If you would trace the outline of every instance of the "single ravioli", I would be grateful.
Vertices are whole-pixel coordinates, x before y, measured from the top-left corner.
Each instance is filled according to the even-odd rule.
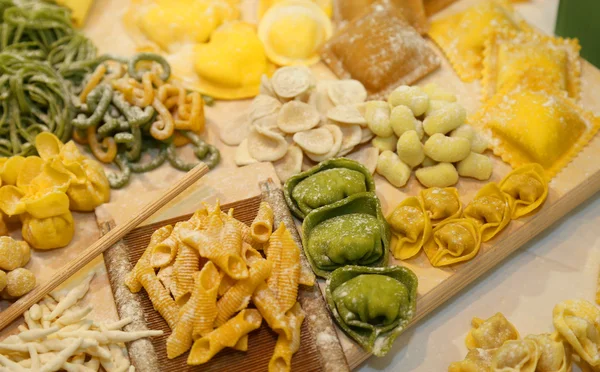
[[[388,250],[390,239],[390,231],[381,211],[379,200],[373,192],[356,194],[313,211],[305,218],[302,227],[302,240],[305,253],[316,275],[326,278],[337,268],[349,265],[372,266],[386,266],[388,259]]]
[[[417,276],[407,268],[399,266],[372,268],[357,266],[347,266],[334,271],[327,283],[326,292],[327,303],[338,325],[367,351],[377,356],[383,356],[388,352],[397,336],[404,330],[416,312],[416,301],[418,282]]]
[[[459,218],[462,213],[462,204],[459,198],[458,190],[453,187],[441,188],[437,187],[433,187],[421,191],[420,195],[433,227],[446,220],[449,219]]]
[[[511,221],[512,210],[508,195],[503,192],[497,184],[492,182],[485,185],[478,191],[474,198],[466,207],[464,211],[464,217],[471,219],[477,223],[480,227],[480,231],[483,243],[491,239],[506,227]]]
[[[318,5],[309,0],[286,0],[277,3],[268,10],[260,21],[258,29],[258,35],[264,46],[266,54],[270,61],[280,66],[299,65],[312,65],[319,61],[319,49],[332,35],[332,27],[330,19]]]
[[[600,117],[596,117],[591,113],[585,111],[573,101],[560,92],[532,91],[518,89],[507,93],[499,92],[482,107],[469,121],[488,130],[493,138],[492,146],[494,154],[515,168],[528,163],[540,163],[549,178],[554,177],[594,136],[600,126]]]
[[[432,229],[428,214],[421,199],[416,197],[408,197],[401,202],[392,212],[387,218],[392,234],[391,252],[396,259],[404,260],[415,256],[421,249],[426,241],[430,238]]]
[[[428,26],[427,18],[425,11],[424,5],[422,0],[382,0],[378,1],[374,0],[355,0],[346,2],[340,1],[335,2],[334,13],[338,27],[343,27],[349,22],[363,14],[372,6],[377,6],[378,3],[388,3],[396,7],[411,26],[415,28],[418,32],[422,34],[426,33]]]
[[[375,191],[375,185],[371,173],[361,164],[353,160],[342,158],[338,158],[325,161],[306,171],[289,178],[284,185],[284,195],[289,208],[296,217],[303,219],[313,210],[333,203],[352,195],[358,193]]]
[[[410,85],[439,67],[440,61],[436,54],[422,37],[412,28],[395,7],[387,3],[380,3],[370,8],[371,11],[353,20],[334,37],[327,42],[322,50],[323,60],[340,79],[354,79],[360,81],[365,87],[371,99],[383,99],[395,88],[400,85]]]
[[[578,99],[580,91],[580,77],[581,69],[579,55],[580,46],[577,39],[569,39],[547,36],[531,32],[506,31],[494,32],[486,43],[483,62],[482,97],[484,101],[490,98],[498,91],[507,91],[519,86],[529,89],[538,90],[544,90],[553,89],[566,91],[571,98]]]
[[[424,245],[424,250],[431,264],[436,267],[449,265],[472,259],[478,253],[481,243],[481,238],[480,231],[477,224],[472,220],[464,218],[447,220],[437,225],[432,233],[433,237]]]
[[[518,30],[530,29],[528,25],[514,14],[511,5],[501,0],[486,0],[460,13],[432,22],[428,34],[440,47],[445,53],[459,77],[466,82],[470,82],[481,77],[482,64],[485,42],[495,30],[505,29]]]
[[[527,164],[510,172],[499,184],[500,189],[508,196],[512,214],[512,219],[519,218],[533,212],[542,206],[548,195],[548,183],[542,167],[538,164]]]
[[[476,317],[472,319],[472,328],[466,338],[465,343],[468,349],[472,350],[477,348],[482,349],[495,349],[499,347],[505,342],[509,340],[515,340],[519,339],[519,333],[512,323],[510,323],[502,313],[496,313],[495,315],[485,320]]]

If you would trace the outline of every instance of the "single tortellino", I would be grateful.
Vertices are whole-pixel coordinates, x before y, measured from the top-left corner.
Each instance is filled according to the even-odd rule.
[[[390,233],[389,228],[382,214],[379,200],[374,193],[359,193],[312,211],[305,218],[302,226],[303,234],[302,239],[305,253],[314,271],[318,276],[327,278],[333,270],[348,265],[373,266],[385,266],[388,259],[388,250],[390,239]]]
[[[435,133],[429,137],[425,143],[424,150],[426,155],[436,161],[451,163],[458,162],[466,158],[471,153],[469,140],[461,137],[448,137],[439,133]]]
[[[489,372],[491,365],[491,360],[496,350],[475,349],[471,349],[467,354],[464,360],[456,362],[451,363],[448,369],[448,372]]]
[[[421,142],[416,131],[413,130],[405,132],[398,140],[397,145],[397,153],[401,161],[414,168],[415,167],[422,163],[425,158],[425,155],[422,143]]]
[[[535,372],[537,364],[540,354],[540,350],[537,343],[530,339],[525,339],[523,340],[511,340],[506,342],[496,351],[492,359],[490,371],[494,372],[515,371],[526,372]]]
[[[393,106],[403,105],[409,108],[415,116],[419,116],[425,113],[429,106],[429,96],[420,88],[416,86],[412,86],[403,85],[395,89],[388,97],[388,102]]]
[[[501,190],[509,196],[512,210],[512,218],[515,219],[519,218],[535,211],[543,204],[548,195],[548,184],[543,167],[537,163],[532,163],[521,166],[509,173],[499,184]]]
[[[420,126],[421,128],[419,135],[420,140],[423,136],[422,124],[416,119],[413,113],[409,107],[401,105],[394,107],[391,111],[390,118],[390,123],[394,132],[398,137],[402,136],[405,132],[413,130],[417,131]]]
[[[511,210],[508,196],[501,191],[497,184],[492,182],[487,184],[479,190],[473,200],[466,207],[464,211],[464,217],[471,219],[479,225],[483,243],[490,240],[507,226],[511,220]]]
[[[416,177],[421,184],[426,187],[446,187],[454,185],[458,182],[459,177],[458,173],[453,165],[449,163],[443,163],[443,162],[436,165],[417,169],[415,173]]]
[[[419,252],[427,240],[430,238],[432,230],[428,215],[420,198],[414,197],[408,197],[397,206],[387,218],[392,234],[391,252],[396,259],[404,260],[414,256]]]
[[[572,351],[566,342],[558,339],[558,335],[556,333],[552,335],[548,334],[530,335],[525,338],[527,340],[532,340],[537,343],[540,353],[540,355],[537,363],[536,372],[567,372],[571,371],[571,359]]]
[[[74,235],[74,221],[71,213],[69,212],[63,214],[42,219],[37,219],[26,213],[21,215],[22,225],[22,235],[24,240],[30,244],[33,248],[45,250],[63,247],[70,243]]]
[[[484,155],[473,152],[469,152],[471,153],[464,159],[459,162],[456,167],[459,175],[463,177],[468,177],[483,181],[483,180],[487,180],[491,177],[493,169],[493,165],[491,159]]]
[[[24,266],[29,262],[30,256],[30,248],[26,241],[15,240],[8,236],[2,236],[0,239],[0,269],[10,271]]]
[[[424,250],[431,264],[436,267],[449,265],[472,259],[478,253],[481,243],[481,238],[477,224],[472,220],[464,218],[447,220],[437,225],[432,232],[433,238],[428,241],[424,246]]]
[[[436,133],[445,134],[450,132],[465,123],[466,117],[466,111],[463,106],[457,103],[444,103],[446,104],[441,104],[439,108],[429,113],[423,121],[423,126],[426,133],[431,136]]]
[[[394,135],[389,136],[391,137],[380,137],[378,136],[372,139],[371,143],[373,147],[377,148],[380,152],[389,151],[395,151],[397,145],[398,139],[399,138]]]
[[[394,133],[390,121],[390,117],[391,113],[390,106],[386,101],[370,101],[366,103],[365,116],[368,128],[376,135],[382,137],[391,137]]]
[[[376,169],[377,173],[384,177],[395,187],[402,187],[406,185],[411,174],[411,168],[403,162],[400,159],[393,151],[384,151],[379,156]]]
[[[357,266],[346,266],[333,272],[326,288],[326,297],[328,305],[337,323],[344,331],[348,335],[357,342],[367,351],[377,356],[383,356],[388,352],[397,336],[402,332],[416,313],[416,301],[418,281],[417,276],[407,268],[399,266],[372,268]]]
[[[478,348],[483,349],[495,349],[501,346],[508,340],[519,340],[519,333],[512,323],[510,323],[502,313],[496,313],[495,315],[485,320],[476,317],[472,319],[472,328],[468,334],[465,341],[466,346],[470,350]]]
[[[578,299],[574,300],[566,300],[556,305],[553,310],[553,322],[554,326],[558,332],[571,346],[579,356],[593,367],[600,367],[600,310],[593,304],[585,300]]]
[[[284,185],[284,195],[289,208],[296,217],[303,219],[313,210],[333,203],[357,193],[370,192],[375,191],[375,185],[371,173],[361,164],[353,160],[342,158],[338,158],[325,161],[306,171],[289,178]]]
[[[423,202],[426,211],[433,227],[446,220],[449,219],[459,218],[462,213],[462,204],[459,198],[458,190],[453,187],[441,188],[437,187],[433,187],[421,191],[420,196]]]

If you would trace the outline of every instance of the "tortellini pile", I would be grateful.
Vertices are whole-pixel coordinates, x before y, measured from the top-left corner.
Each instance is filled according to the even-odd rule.
[[[36,278],[30,270],[23,268],[30,261],[30,248],[26,241],[18,241],[6,236],[0,236],[0,298],[11,300],[22,296],[31,291],[36,286]]]
[[[405,267],[395,266],[375,268],[356,266],[347,266],[334,271],[327,283],[326,292],[327,303],[337,323],[345,332],[365,349],[377,356],[384,356],[389,350],[394,340],[405,328],[416,313],[416,299],[418,282],[417,277],[414,273]]]
[[[406,86],[397,87],[389,96],[387,101],[368,101],[364,106],[364,115],[368,127],[376,136],[372,141],[373,146],[380,150],[376,171],[396,187],[404,187],[409,179],[413,169],[419,182],[426,187],[446,187],[456,184],[460,176],[484,180],[489,179],[492,173],[492,162],[490,158],[482,154],[488,147],[487,141],[469,125],[465,123],[466,117],[466,110],[456,102],[456,97],[434,84],[429,84],[422,88]]]
[[[463,210],[457,189],[452,187],[444,188],[435,187],[423,190],[418,197],[408,197],[395,208],[387,218],[392,234],[391,251],[395,258],[405,260],[417,255],[422,248],[433,266],[446,266],[471,259],[478,253],[481,243],[490,240],[509,225],[511,220],[519,218],[537,210],[547,198],[548,186],[541,166],[537,164],[529,164],[513,170],[498,184],[489,182],[479,190],[473,199]]]
[[[263,75],[259,95],[253,100],[248,111],[241,114],[239,118],[221,128],[220,135],[222,141],[228,145],[237,146],[235,161],[238,167],[261,161],[272,161],[279,177],[284,182],[290,177],[302,170],[303,161],[308,160],[316,163],[337,157],[348,156],[358,145],[368,142],[373,136],[364,116],[364,102],[368,94],[363,85],[356,80],[341,80],[318,84],[310,69],[302,66],[291,66],[278,69],[270,79]],[[372,148],[361,150],[362,163],[373,173],[377,163],[377,151]]]
[[[108,180],[100,163],[82,155],[72,141],[63,145],[57,137],[47,132],[41,132],[35,140],[39,156],[0,158],[0,175],[2,183],[0,190],[0,210],[10,218],[17,217],[22,223],[22,237],[35,249],[51,249],[66,246],[71,240],[74,234],[74,223],[71,211],[91,212],[100,204],[110,201],[110,188]]]

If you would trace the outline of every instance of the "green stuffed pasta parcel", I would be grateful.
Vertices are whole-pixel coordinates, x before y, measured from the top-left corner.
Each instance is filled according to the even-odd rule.
[[[384,356],[390,349],[394,341],[403,331],[416,313],[416,304],[418,280],[416,275],[409,269],[401,266],[378,267],[347,266],[338,269],[333,272],[327,282],[326,291],[326,299],[329,307],[337,323],[344,331],[348,335],[358,343],[367,351],[377,356]]]

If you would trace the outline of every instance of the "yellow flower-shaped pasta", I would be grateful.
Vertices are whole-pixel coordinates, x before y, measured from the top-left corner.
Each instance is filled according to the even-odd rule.
[[[0,269],[10,271],[24,266],[29,262],[30,256],[30,248],[27,242],[14,240],[13,238],[6,236],[0,236]]]
[[[548,334],[530,335],[525,338],[527,340],[532,340],[537,343],[540,352],[540,356],[537,363],[536,372],[570,372],[572,363],[571,358],[572,351],[566,342],[559,340],[556,333],[552,335]]]
[[[425,253],[433,266],[444,266],[472,259],[478,253],[481,242],[481,237],[478,226],[474,221],[465,218],[457,219],[447,220],[439,224],[432,232],[433,236],[424,246]]]
[[[423,201],[424,206],[433,227],[446,220],[449,219],[459,218],[462,212],[462,205],[460,201],[457,188],[451,187],[443,188],[433,187],[421,191],[420,196]]]
[[[515,327],[501,313],[497,313],[486,320],[481,319],[476,317],[472,319],[472,328],[466,338],[465,343],[468,349],[470,350],[478,348],[483,349],[495,349],[501,346],[506,341],[519,339],[519,334]]]
[[[416,255],[421,249],[426,241],[430,238],[432,230],[428,215],[424,207],[422,200],[416,197],[408,197],[397,206],[387,218],[389,224],[393,235],[391,246],[392,253],[396,259],[407,259]]]
[[[548,195],[548,183],[543,168],[538,164],[531,163],[520,167],[514,170],[504,177],[499,186],[502,191],[508,195],[511,206],[513,219],[519,218],[535,211],[543,204]]]
[[[480,227],[480,233],[482,237],[482,241],[485,242],[491,239],[508,225],[511,220],[512,211],[507,194],[503,193],[496,183],[488,183],[479,190],[473,200],[466,207],[464,211],[464,217],[471,219],[477,223]]]
[[[496,351],[492,360],[490,371],[495,372],[507,372],[511,371],[528,372],[535,372],[538,360],[540,356],[540,350],[537,343],[530,339],[526,339],[522,340],[511,340],[506,342]]]
[[[572,346],[574,350],[579,356],[593,367],[600,367],[600,310],[590,302],[583,300],[567,300],[556,305],[553,310],[553,323],[555,328],[566,341]]]

